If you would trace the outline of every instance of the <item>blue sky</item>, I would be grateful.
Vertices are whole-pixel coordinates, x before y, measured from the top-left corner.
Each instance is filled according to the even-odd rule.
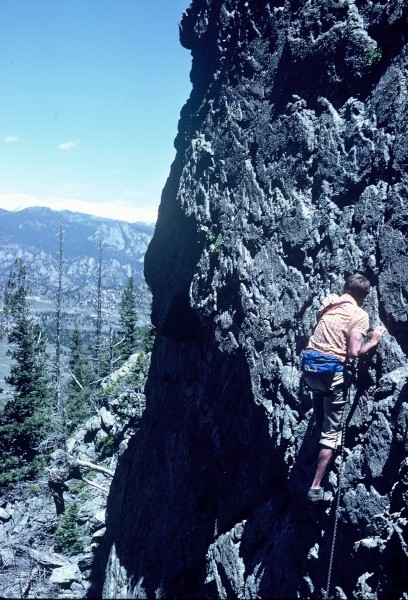
[[[10,210],[25,206],[39,205],[57,209],[67,209],[131,221],[153,222],[156,218],[161,193],[175,155],[174,144],[180,110],[190,94],[191,86],[189,79],[191,56],[179,43],[178,23],[190,0],[1,0],[0,23],[0,80],[3,84],[0,99],[0,207]]]

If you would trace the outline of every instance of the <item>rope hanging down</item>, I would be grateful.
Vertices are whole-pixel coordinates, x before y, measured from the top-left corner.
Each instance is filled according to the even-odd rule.
[[[331,579],[332,575],[334,554],[337,535],[338,524],[340,513],[339,509],[340,505],[340,500],[342,488],[342,482],[344,458],[345,446],[344,442],[345,440],[345,434],[347,418],[346,418],[346,408],[349,403],[351,395],[351,381],[349,383],[346,402],[342,416],[341,439],[341,448],[339,470],[339,474],[337,496],[335,514],[335,518],[329,564],[326,588],[323,592],[323,600],[329,600],[330,596]],[[348,416],[351,410],[351,405],[347,414]]]

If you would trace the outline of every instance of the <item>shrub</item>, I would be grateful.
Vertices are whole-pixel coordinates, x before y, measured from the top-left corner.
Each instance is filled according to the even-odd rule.
[[[101,460],[112,456],[114,452],[115,448],[115,439],[112,435],[108,435],[99,438],[95,443],[95,449],[99,456]]]
[[[371,66],[381,61],[382,55],[382,51],[380,47],[375,48],[370,46],[370,47],[365,48],[364,52],[365,52],[366,61],[369,66]]]
[[[80,529],[78,525],[79,511],[76,503],[74,503],[68,507],[62,517],[59,525],[54,535],[55,545],[55,550],[70,556],[78,554],[84,550],[85,546],[84,540],[82,539]]]

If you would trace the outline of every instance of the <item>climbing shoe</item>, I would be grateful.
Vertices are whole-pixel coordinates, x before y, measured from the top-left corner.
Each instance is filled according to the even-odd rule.
[[[326,491],[322,488],[313,489],[311,488],[308,493],[307,497],[309,501],[314,502],[326,502],[331,501],[333,496],[331,491]]]

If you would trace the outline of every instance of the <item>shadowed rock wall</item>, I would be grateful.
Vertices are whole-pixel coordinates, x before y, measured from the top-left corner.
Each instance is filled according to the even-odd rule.
[[[341,291],[344,277],[358,270],[368,275],[374,287],[366,305],[373,327],[381,322],[389,329],[376,354],[360,361],[352,391],[330,593],[343,597],[370,598],[399,597],[408,587],[407,532],[408,460],[407,330],[408,307],[407,86],[408,49],[406,44],[408,7],[406,1],[319,0],[297,1],[194,0],[181,22],[181,43],[192,51],[192,94],[182,111],[176,143],[177,155],[163,193],[156,231],[146,256],[145,274],[153,293],[153,320],[157,330],[142,426],[120,462],[110,493],[105,549],[101,559],[104,597],[261,597],[266,598],[319,597],[326,588],[336,509],[311,507],[304,501],[314,470],[318,445],[308,396],[299,389],[298,358],[313,325],[319,303],[329,291]],[[338,490],[339,458],[329,476],[328,488]]]

